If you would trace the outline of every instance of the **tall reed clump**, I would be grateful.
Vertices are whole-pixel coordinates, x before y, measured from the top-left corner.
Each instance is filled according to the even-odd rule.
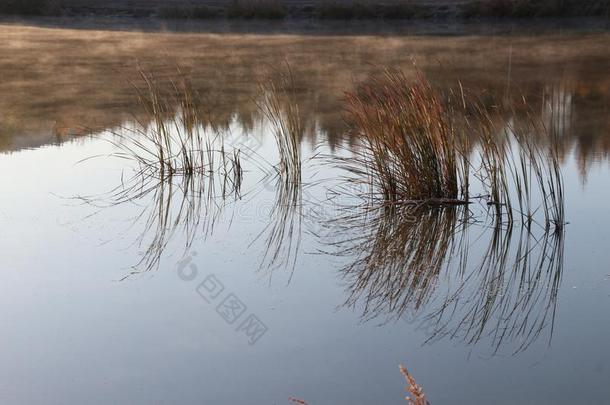
[[[558,157],[557,141],[552,133],[543,123],[530,112],[519,126],[510,121],[503,122],[501,127],[494,125],[488,113],[482,111],[477,106],[483,124],[477,127],[477,147],[480,167],[472,174],[481,182],[482,186],[488,193],[487,197],[488,205],[494,206],[497,216],[506,218],[509,223],[518,218],[527,225],[537,222],[547,229],[553,228],[557,230],[561,229],[565,223],[564,196],[563,178]],[[540,144],[540,138],[546,139],[548,144]],[[538,212],[540,219],[534,218]]]
[[[387,70],[358,87],[354,92],[346,93],[346,117],[360,145],[350,156],[334,158],[347,173],[348,181],[357,184],[367,183],[372,200],[386,204],[435,205],[452,205],[469,204],[475,199],[485,199],[488,205],[494,207],[498,219],[512,221],[517,217],[528,223],[532,223],[537,212],[542,211],[542,226],[559,228],[564,224],[563,184],[557,150],[550,130],[532,112],[526,116],[523,124],[518,127],[499,113],[489,110],[475,97],[465,95],[463,90],[441,94],[419,72],[412,81],[399,70]],[[469,188],[476,182],[482,194],[471,199]],[[544,147],[533,139],[547,139],[549,147]]]
[[[386,202],[432,202],[460,204],[466,203],[468,179],[466,173],[467,163],[463,158],[461,136],[457,131],[441,97],[420,74],[413,83],[400,70],[386,70],[383,74],[360,86],[356,92],[346,94],[348,118],[362,144],[354,159],[350,158],[347,167],[351,172],[369,177],[374,193],[379,194]]]
[[[293,74],[290,67],[287,63],[285,69],[279,69],[260,82],[260,97],[257,102],[258,108],[271,125],[280,160],[277,169],[279,175],[286,183],[301,184],[301,159],[300,142],[303,136],[304,128],[304,121],[297,102],[297,91]]]
[[[198,99],[186,81],[178,82],[170,81],[170,90],[163,90],[152,75],[140,71],[144,86],[135,86],[141,105],[145,112],[145,120],[138,120],[135,127],[116,134],[119,139],[116,144],[120,150],[116,156],[137,162],[141,170],[158,178],[199,175],[220,177],[224,183],[236,190],[242,179],[242,170],[239,150],[227,151],[221,134],[213,129],[205,128]]]

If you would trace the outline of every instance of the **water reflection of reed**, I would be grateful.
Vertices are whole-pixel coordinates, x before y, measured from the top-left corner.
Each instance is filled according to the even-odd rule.
[[[516,232],[511,228],[494,227],[489,245],[483,254],[480,262],[468,276],[458,290],[446,298],[441,307],[428,315],[426,320],[431,327],[431,340],[447,337],[460,339],[468,344],[474,344],[486,338],[497,352],[502,345],[517,341],[514,351],[518,352],[527,349],[545,330],[549,328],[549,343],[552,336],[559,287],[563,270],[564,231],[533,233],[531,228],[523,226]]]
[[[408,307],[418,311],[428,302],[435,289],[437,279],[445,268],[457,258],[457,266],[462,267],[464,263],[462,255],[466,252],[462,229],[468,224],[467,211],[462,207],[409,207],[385,206],[345,215],[332,219],[325,224],[325,235],[330,239],[324,243],[330,247],[333,255],[349,258],[348,264],[340,270],[348,288],[347,306],[362,304],[363,319],[377,318],[381,315],[400,316]]]
[[[162,178],[142,178],[140,182],[133,182],[130,186],[118,188],[109,203],[115,206],[126,204],[134,204],[143,208],[133,219],[133,223],[142,222],[141,230],[133,245],[143,249],[141,258],[130,275],[157,268],[170,242],[176,237],[181,241],[183,252],[188,252],[197,236],[210,236],[230,196],[239,189],[232,189],[229,195],[223,181],[217,177],[204,177],[196,175],[178,176],[173,176]]]
[[[127,178],[122,177],[119,185],[109,192],[89,197],[77,197],[82,201],[102,209],[123,206],[137,206],[138,212],[131,218],[129,229],[136,227],[141,230],[131,246],[140,249],[142,255],[139,261],[133,266],[133,270],[127,277],[145,271],[156,269],[159,265],[163,255],[171,241],[177,238],[182,242],[184,252],[188,251],[196,238],[210,235],[225,206],[232,200],[239,198],[241,187],[241,172],[236,172],[233,166],[222,165],[215,171],[210,173],[198,171],[176,175],[145,167],[139,167]]]
[[[332,254],[347,259],[347,264],[340,269],[349,295],[344,305],[362,310],[362,320],[381,319],[385,322],[398,319],[408,314],[421,322],[431,341],[443,338],[459,339],[472,346],[487,338],[496,351],[506,344],[517,342],[516,351],[524,350],[546,330],[552,335],[557,296],[563,268],[563,229],[552,232],[536,227],[505,225],[493,218],[491,224],[478,223],[471,215],[471,210],[464,207],[380,207],[351,215],[334,218],[327,223],[323,243],[331,246]],[[476,238],[470,237],[474,230],[480,231]],[[481,249],[487,239],[489,244]]]
[[[301,244],[303,219],[303,192],[301,183],[287,182],[281,177],[275,177],[275,195],[269,215],[269,221],[255,241],[260,238],[264,238],[264,251],[261,263],[261,268],[271,269],[286,268],[294,270]]]

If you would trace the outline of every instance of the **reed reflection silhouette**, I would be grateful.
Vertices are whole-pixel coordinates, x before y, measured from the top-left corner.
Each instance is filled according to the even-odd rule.
[[[288,181],[281,176],[277,176],[273,185],[275,193],[267,224],[252,243],[261,238],[264,240],[264,251],[259,268],[273,272],[274,270],[284,268],[294,272],[301,247],[304,214],[303,209],[303,191],[302,184]]]
[[[324,244],[330,247],[328,252],[333,255],[348,258],[348,263],[340,270],[347,287],[347,298],[345,305],[352,307],[362,304],[362,316],[365,321],[381,316],[400,317],[409,307],[416,311],[427,305],[435,289],[437,277],[458,258],[457,268],[463,268],[467,251],[462,230],[469,223],[468,212],[464,207],[444,206],[437,207],[419,206],[398,206],[392,205],[359,210],[330,219],[324,225]]]
[[[353,214],[337,216],[326,223],[322,242],[330,247],[328,253],[343,258],[347,263],[340,271],[346,286],[345,306],[358,309],[364,321],[379,320],[386,322],[406,317],[419,324],[428,335],[427,342],[449,339],[459,340],[468,345],[475,345],[485,341],[497,352],[505,346],[511,346],[514,353],[525,350],[546,332],[551,340],[563,264],[565,228],[551,230],[522,223],[502,223],[494,214],[485,221],[477,220],[472,207],[456,206],[384,206],[357,211]]]
[[[474,344],[486,339],[497,353],[503,345],[511,345],[514,353],[524,351],[546,332],[550,344],[554,327],[559,288],[563,272],[564,254],[564,229],[537,232],[529,226],[509,227],[494,226],[491,231],[491,239],[488,246],[458,289],[446,297],[438,309],[432,311],[426,318],[431,332],[430,341],[446,337],[462,340],[465,344]]]

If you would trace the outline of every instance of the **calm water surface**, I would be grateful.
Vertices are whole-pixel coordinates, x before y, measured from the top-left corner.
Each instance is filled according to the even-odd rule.
[[[60,30],[1,25],[0,142],[0,317],[3,327],[0,349],[0,398],[3,403],[140,403],[287,404],[290,396],[306,399],[311,404],[404,404],[404,383],[397,365],[407,365],[434,405],[462,403],[602,404],[610,402],[610,326],[609,175],[610,38],[606,32],[554,31],[536,34],[470,35],[465,36],[190,34]],[[353,143],[343,128],[341,94],[385,64],[409,69],[413,58],[437,86],[452,86],[459,82],[514,115],[519,96],[526,94],[537,111],[561,111],[547,122],[557,132],[565,185],[566,229],[559,233],[494,230],[487,225],[485,206],[473,207],[479,221],[462,227],[458,210],[418,214],[413,224],[384,218],[383,213],[350,211],[350,220],[335,196],[341,171],[311,159],[319,154],[340,154]],[[128,80],[136,77],[139,63],[162,78],[184,75],[174,67],[185,66],[193,85],[215,108],[209,120],[233,146],[246,150],[241,194],[207,199],[186,199],[186,207],[199,221],[167,233],[154,270],[131,267],[151,256],[147,249],[157,238],[160,200],[172,224],[185,208],[183,194],[158,190],[122,204],[112,204],[107,195],[135,169],[131,162],[109,156],[117,150],[113,134],[142,115]],[[278,159],[270,124],[256,112],[256,74],[287,59],[295,71],[306,128],[302,141],[303,185],[297,194],[301,204],[282,212],[282,190],[266,169]],[[425,258],[409,260],[386,247],[395,239]],[[431,272],[425,282],[406,283],[395,276],[415,270]],[[370,253],[378,261],[372,275],[354,263]]]

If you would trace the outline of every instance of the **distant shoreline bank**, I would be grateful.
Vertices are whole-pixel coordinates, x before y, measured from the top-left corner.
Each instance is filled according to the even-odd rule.
[[[4,0],[0,5],[0,16],[35,17],[51,17],[152,18],[169,21],[224,20],[307,20],[326,21],[405,20],[468,21],[491,18],[498,19],[537,19],[575,17],[595,17],[608,18],[610,14],[610,1],[606,0],[411,0],[329,0],[325,1],[309,0],[175,0],[171,1],[151,0],[146,1],[126,0]]]
[[[610,30],[610,19],[595,17],[547,18],[531,19],[500,19],[494,18],[468,19],[380,20],[367,20],[347,21],[304,19],[289,19],[269,21],[261,20],[235,20],[225,19],[203,20],[169,20],[152,17],[83,16],[42,17],[34,16],[0,16],[0,25],[30,26],[43,28],[112,31],[123,31],[226,34],[245,34],[328,35],[365,35],[381,36],[426,35],[451,36],[482,35],[536,35],[557,32],[605,32]]]

